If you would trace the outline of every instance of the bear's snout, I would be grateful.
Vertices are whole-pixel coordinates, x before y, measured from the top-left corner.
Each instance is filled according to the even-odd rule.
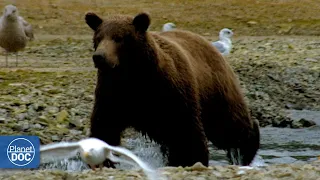
[[[107,65],[106,62],[106,58],[104,53],[100,52],[95,52],[93,55],[93,61],[96,68],[97,68]]]

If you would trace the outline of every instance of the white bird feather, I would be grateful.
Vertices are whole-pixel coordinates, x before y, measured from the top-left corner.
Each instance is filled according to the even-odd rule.
[[[231,38],[233,35],[233,31],[227,28],[223,28],[219,33],[219,40],[214,42],[212,42],[212,45],[217,48],[222,55],[225,56],[229,54],[232,48],[232,43]]]
[[[54,143],[46,145],[42,145],[40,148],[40,152],[41,162],[44,162],[61,159],[69,157],[75,156],[79,153],[82,160],[91,166],[101,165],[106,159],[108,159],[114,162],[122,162],[127,163],[131,165],[135,165],[135,164],[127,160],[114,156],[113,152],[121,154],[134,161],[145,173],[150,179],[156,179],[156,171],[150,167],[130,151],[124,148],[112,146],[99,139],[95,138],[88,138],[75,142],[64,142]]]
[[[163,33],[164,32],[169,31],[176,29],[176,25],[174,23],[170,22],[165,24],[164,24],[162,28]]]

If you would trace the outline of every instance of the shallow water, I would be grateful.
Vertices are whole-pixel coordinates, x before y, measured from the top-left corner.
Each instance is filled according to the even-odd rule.
[[[312,161],[320,155],[320,126],[316,126],[311,128],[303,129],[275,128],[269,127],[265,128],[261,128],[261,148],[259,151],[257,156],[252,165],[255,166],[259,166],[269,164],[282,164],[304,162]],[[128,139],[127,142],[128,148],[132,150],[135,154],[154,168],[161,167],[165,164],[166,159],[161,155],[159,146],[158,145],[146,140],[142,136],[137,139]],[[42,165],[42,168],[51,169],[60,169],[72,171],[77,171],[89,168],[77,158],[70,159],[44,165]],[[211,146],[210,151],[210,165],[227,165],[228,163],[226,157],[225,152],[217,149]],[[126,169],[137,168],[130,165],[122,164],[117,168]]]
[[[317,116],[313,119],[318,125],[309,128],[297,129],[266,127],[261,129],[261,147],[255,159],[252,164],[252,166],[261,166],[269,164],[282,164],[304,162],[315,160],[320,154],[320,123],[318,114],[312,114]],[[131,150],[139,157],[153,167],[156,168],[164,166],[166,159],[160,154],[160,147],[142,136],[138,136],[138,138],[125,140],[127,148]],[[50,169],[61,169],[71,171],[77,171],[89,168],[78,158],[74,158],[72,159],[64,159],[66,160],[41,165],[41,168]],[[210,145],[210,165],[227,165],[228,163],[225,152],[217,149]],[[130,165],[120,164],[122,165],[117,165],[117,168],[124,169],[138,168]],[[301,118],[299,113],[293,112],[292,114],[297,118]],[[303,112],[305,117],[311,114],[309,113]]]

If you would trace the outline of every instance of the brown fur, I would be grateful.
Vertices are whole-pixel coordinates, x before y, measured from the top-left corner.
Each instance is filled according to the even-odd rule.
[[[130,126],[147,135],[163,147],[163,152],[168,154],[169,166],[190,166],[199,161],[208,166],[208,157],[207,138],[217,147],[228,151],[228,157],[232,163],[246,165],[250,164],[259,147],[260,136],[258,123],[251,120],[248,108],[244,101],[237,78],[230,66],[215,48],[204,38],[194,33],[186,31],[172,31],[159,33],[146,31],[151,21],[147,14],[142,13],[133,18],[129,16],[111,16],[103,20],[93,13],[87,13],[86,22],[95,32],[93,39],[95,51],[93,58],[95,65],[98,69],[98,80],[95,95],[95,102],[91,119],[91,136],[99,138],[112,145],[120,145],[120,133],[125,129]]]

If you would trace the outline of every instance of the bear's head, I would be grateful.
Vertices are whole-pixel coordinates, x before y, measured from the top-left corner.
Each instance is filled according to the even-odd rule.
[[[94,32],[93,40],[94,46],[95,51],[92,57],[96,68],[101,70],[110,69],[114,69],[117,67],[126,66],[133,62],[135,59],[139,59],[137,53],[141,51],[141,45],[145,44],[146,40],[146,33],[148,28],[150,24],[150,16],[146,13],[140,13],[134,17],[119,15],[110,16],[105,19],[100,18],[99,16],[94,13],[90,12],[85,15],[85,19],[87,24]]]

